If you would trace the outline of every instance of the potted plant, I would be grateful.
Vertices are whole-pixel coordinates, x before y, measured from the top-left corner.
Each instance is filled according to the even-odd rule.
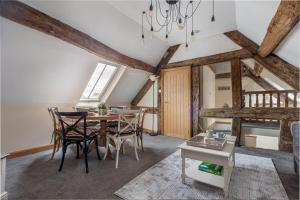
[[[98,104],[99,113],[100,115],[104,115],[107,114],[107,107],[105,103],[102,102]]]

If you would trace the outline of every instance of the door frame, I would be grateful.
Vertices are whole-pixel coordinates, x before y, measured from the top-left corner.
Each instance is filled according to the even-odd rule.
[[[190,133],[189,137],[191,138],[193,133],[192,130],[192,73],[192,66],[186,66],[182,67],[174,67],[166,69],[161,69],[160,74],[159,82],[160,94],[159,105],[160,103],[160,111],[159,109],[160,114],[160,118],[159,127],[161,134],[165,136],[164,129],[164,90],[164,72],[178,70],[178,69],[189,68],[190,72],[190,107],[189,105],[190,109],[190,123],[189,121],[190,129]]]

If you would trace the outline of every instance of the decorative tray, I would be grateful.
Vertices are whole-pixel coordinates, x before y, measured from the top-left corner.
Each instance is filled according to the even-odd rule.
[[[226,139],[224,138],[214,138],[216,137],[209,138],[205,136],[202,136],[198,135],[191,138],[191,139],[187,141],[187,145],[196,147],[207,148],[217,150],[222,150],[226,143]]]

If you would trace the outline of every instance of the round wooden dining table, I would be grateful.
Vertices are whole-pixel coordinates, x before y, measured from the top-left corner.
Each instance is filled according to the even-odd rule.
[[[99,146],[106,147],[106,135],[107,121],[116,120],[118,120],[119,115],[117,114],[110,114],[101,115],[97,113],[88,113],[87,118],[86,116],[87,121],[98,121],[100,122],[99,137]],[[110,159],[114,159],[110,150],[109,148],[108,151],[107,157]],[[127,118],[134,117],[134,115],[130,114],[125,114],[126,119]],[[68,118],[73,119],[77,119],[80,117],[76,116],[70,116]],[[114,145],[113,143],[112,145]]]

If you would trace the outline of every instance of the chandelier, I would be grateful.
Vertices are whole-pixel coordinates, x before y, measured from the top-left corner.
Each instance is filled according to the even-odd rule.
[[[162,10],[161,0],[151,0],[148,12],[144,11],[142,13],[142,39],[145,40],[144,29],[144,24],[146,20],[150,28],[151,38],[155,32],[165,31],[165,37],[167,40],[173,29],[173,24],[176,24],[179,30],[185,30],[185,46],[188,47],[188,23],[191,23],[191,27],[190,34],[193,41],[195,33],[199,31],[194,29],[194,16],[200,5],[202,0],[189,1],[177,0],[165,0],[164,6],[165,10]],[[211,22],[215,22],[214,9],[214,0],[212,0],[212,13]],[[155,19],[158,27],[154,27],[153,23]],[[187,5],[183,7],[183,2]],[[154,6],[153,1],[155,4]]]

